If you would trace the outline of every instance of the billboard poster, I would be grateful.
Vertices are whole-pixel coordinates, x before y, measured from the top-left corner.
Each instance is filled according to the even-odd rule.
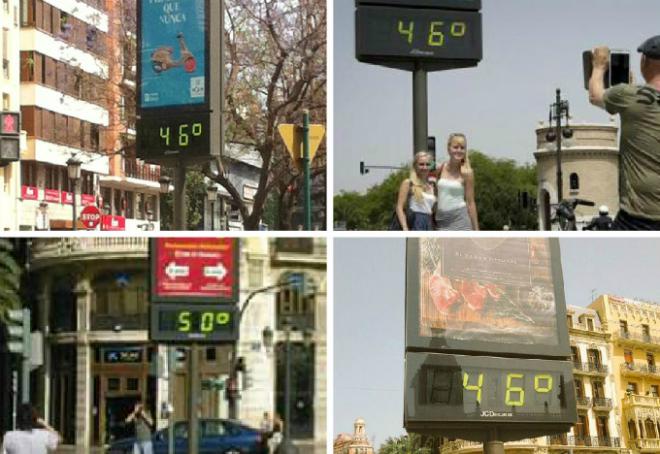
[[[207,46],[207,17],[206,0],[142,0],[140,8],[140,54],[141,58],[140,105],[141,109],[197,105],[205,105],[207,101],[207,70],[206,66]]]
[[[179,303],[186,302],[211,303],[238,302],[239,277],[238,240],[229,238],[154,238],[151,244],[151,301],[156,302],[172,302]]]
[[[461,238],[441,239],[423,238],[409,244],[407,312],[408,340],[417,346],[435,346],[440,350],[468,350],[563,356],[568,353],[567,330],[565,324],[565,304],[557,244],[552,247],[548,238]]]

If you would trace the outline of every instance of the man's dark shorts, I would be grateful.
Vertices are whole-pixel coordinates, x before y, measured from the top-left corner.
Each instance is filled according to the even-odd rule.
[[[631,230],[648,231],[660,231],[660,221],[656,221],[637,217],[630,214],[620,209],[612,226],[612,230],[625,231]]]

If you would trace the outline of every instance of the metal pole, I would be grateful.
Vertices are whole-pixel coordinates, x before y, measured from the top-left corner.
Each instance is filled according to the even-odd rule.
[[[290,438],[291,430],[291,347],[291,325],[289,320],[285,326],[286,330],[285,345],[285,392],[284,398],[285,402],[284,409],[284,431],[282,443],[284,445],[282,450],[284,454],[293,454],[297,451],[293,445]]]
[[[304,195],[305,199],[304,203],[305,223],[305,230],[311,230],[311,212],[312,208],[311,201],[311,187],[310,164],[309,133],[309,112],[306,108],[303,112],[303,155],[304,177]]]
[[[210,201],[210,213],[211,219],[210,217],[211,223],[211,229],[212,231],[215,230],[214,223],[214,202],[212,201]]]
[[[76,207],[77,184],[77,180],[73,179],[72,178],[73,189],[73,193],[72,214],[72,230],[77,230],[76,213],[77,212]]]
[[[174,454],[174,425],[175,421],[174,406],[175,362],[176,362],[176,349],[171,345],[167,347],[168,359],[168,399],[170,407],[168,417],[168,454]]]
[[[187,218],[185,194],[186,186],[186,169],[184,161],[180,161],[175,170],[174,193],[174,226],[175,230],[186,230]]]
[[[237,361],[238,340],[237,340],[232,343],[230,370],[230,377],[229,382],[232,386],[227,388],[228,406],[228,416],[230,420],[238,420],[237,407],[237,374],[236,367]],[[240,317],[238,321],[239,325],[239,339],[240,337]]]
[[[31,313],[29,308],[23,308],[23,343],[21,385],[21,403],[30,403],[30,367],[31,345]]]
[[[189,386],[189,417],[188,440],[188,454],[199,454],[199,417],[198,413],[199,401],[199,353],[197,344],[193,343],[190,345],[189,358],[189,375],[188,380]]]
[[[415,69],[413,73],[413,132],[414,142],[413,155],[419,151],[426,151],[428,148],[428,116],[427,73],[420,63],[416,63]]]
[[[558,204],[563,198],[563,183],[562,179],[561,158],[561,146],[562,142],[561,127],[561,112],[562,114],[561,101],[560,90],[559,87],[556,91],[556,103],[555,108],[556,120],[557,150],[556,155],[557,177],[557,190]]]

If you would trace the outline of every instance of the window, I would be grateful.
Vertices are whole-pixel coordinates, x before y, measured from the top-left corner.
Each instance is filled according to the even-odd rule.
[[[597,433],[600,440],[603,440],[609,437],[609,434],[607,421],[607,417],[599,415],[596,418]]]
[[[3,93],[2,98],[2,102],[3,110],[7,111],[10,110],[10,95],[5,93]]]
[[[581,362],[579,350],[577,346],[571,346],[571,351],[572,359],[575,364],[580,364]]]
[[[632,351],[630,350],[624,350],[624,360],[627,365],[632,366],[633,364],[633,358]]]
[[[77,398],[76,391],[76,346],[72,344],[54,345],[51,348],[51,360],[52,368],[50,380],[50,423],[62,436],[64,443],[73,444],[75,441],[75,418],[70,417],[75,414]]]
[[[579,190],[579,176],[575,173],[571,173],[569,178],[570,182],[570,190]]]
[[[651,373],[655,373],[656,372],[656,368],[654,354],[647,351],[646,355],[647,365]]]
[[[217,358],[217,351],[215,347],[209,347],[205,349],[206,361],[209,362],[216,362]]]
[[[600,369],[602,365],[600,351],[596,349],[588,349],[587,352],[588,360],[590,367],[597,369]]]
[[[587,330],[590,331],[594,331],[594,321],[592,318],[588,318],[586,319],[587,325]]]
[[[628,336],[628,326],[626,321],[622,320],[620,320],[620,335],[623,337],[627,338]]]
[[[659,386],[657,385],[650,385],[649,394],[652,397],[658,397],[660,396],[659,391]]]
[[[126,389],[129,391],[139,391],[139,379],[134,377],[128,377],[126,380]]]
[[[283,252],[298,253],[309,254],[313,253],[313,238],[277,238],[276,241],[276,252]]]
[[[575,385],[576,397],[580,398],[584,397],[584,390],[582,381],[583,380],[575,378],[577,379],[574,379]]]
[[[123,330],[147,329],[147,306],[146,275],[138,271],[126,270],[105,274],[96,278],[92,283],[93,293],[92,312],[91,316],[92,322],[92,329],[97,330],[113,329],[117,325],[121,325]]]
[[[626,392],[628,393],[637,395],[638,393],[638,388],[637,383],[633,382],[629,382],[627,383]]]
[[[248,276],[248,285],[251,287],[261,287],[263,284],[263,261],[256,259],[249,259],[248,262],[249,275]]]
[[[647,439],[654,439],[656,438],[655,425],[653,421],[649,418],[648,418],[644,421],[644,425]]]
[[[600,399],[605,398],[604,391],[603,382],[602,382],[598,380],[594,380],[593,382],[592,380],[592,391],[594,399]]]
[[[650,338],[651,338],[650,334],[650,330],[649,325],[643,324],[642,326],[642,330],[643,340],[646,342],[650,342]]]
[[[21,184],[25,186],[30,186],[37,187],[37,165],[35,161],[27,161],[24,160],[20,161],[21,169]]]
[[[584,440],[589,434],[589,428],[587,416],[583,414],[579,414],[577,422],[574,428],[574,433],[576,437],[576,444],[584,445]]]
[[[280,280],[281,283],[288,283],[287,287],[282,287],[277,294],[276,298],[277,318],[277,329],[283,329],[284,322],[294,326],[299,330],[310,329],[314,329],[315,323],[315,284],[311,278],[303,273],[286,273]]]
[[[291,412],[289,425],[292,438],[312,438],[314,430],[314,399],[315,365],[315,348],[313,344],[308,346],[295,342],[290,345],[290,368],[296,372],[291,374],[291,384],[289,398]],[[275,345],[276,363],[275,410],[280,415],[284,415],[285,402],[286,343],[280,342]]]

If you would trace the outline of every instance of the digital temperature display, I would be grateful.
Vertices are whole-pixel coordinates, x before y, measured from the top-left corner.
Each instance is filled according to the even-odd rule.
[[[157,341],[206,342],[231,341],[237,339],[236,307],[232,305],[184,304],[158,303],[152,303],[151,316],[151,339]]]
[[[363,5],[356,10],[356,55],[360,61],[410,69],[419,61],[429,70],[474,66],[482,57],[482,34],[481,13],[474,11],[388,7]]]
[[[160,159],[169,157],[176,158],[188,158],[198,156],[208,156],[210,144],[209,113],[189,113],[168,117],[152,117],[144,118],[140,121],[137,133],[137,144],[139,157],[149,162],[151,157]]]
[[[569,361],[487,357],[408,352],[406,356],[406,423],[414,427],[416,423],[432,421],[437,422],[498,422],[536,424],[554,423],[573,424],[576,419],[576,409],[572,366]]]

